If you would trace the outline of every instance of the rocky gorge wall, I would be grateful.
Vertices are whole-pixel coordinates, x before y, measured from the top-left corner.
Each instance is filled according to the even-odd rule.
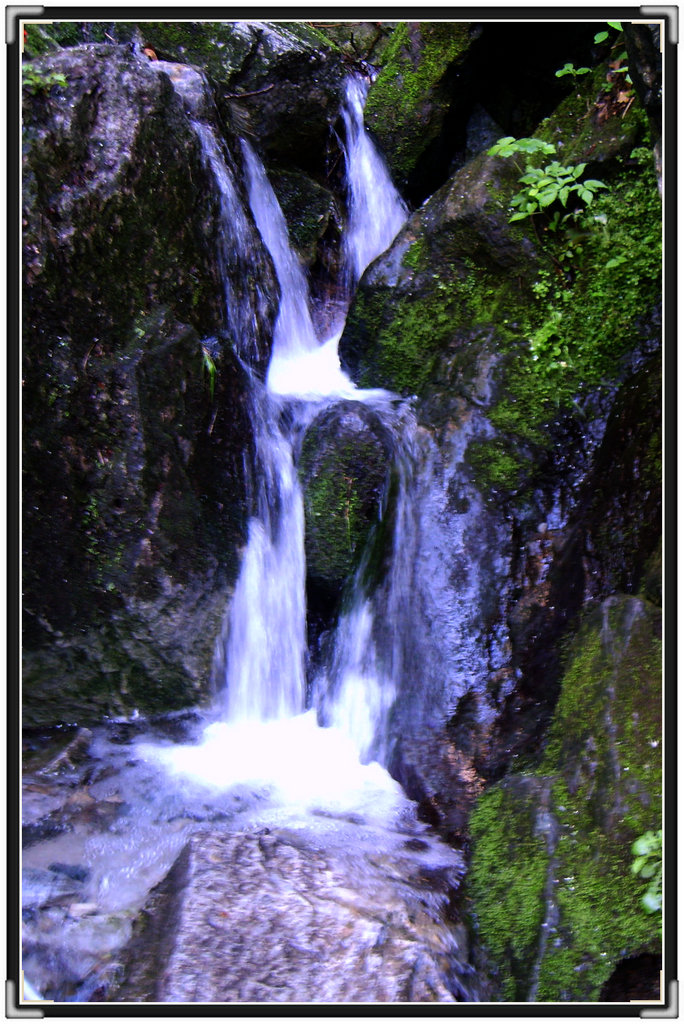
[[[228,268],[232,292],[253,332],[249,356],[223,316],[217,191],[186,105],[143,49],[180,70],[198,67],[208,79],[210,119],[238,171],[241,133],[257,143],[312,281],[314,313],[334,291],[346,199],[339,164],[340,107],[348,69],[376,68],[365,117],[413,211],[391,248],[366,271],[339,344],[342,362],[357,383],[415,397],[426,483],[415,499],[420,523],[439,523],[439,534],[419,533],[414,580],[417,636],[444,628],[444,661],[409,660],[392,769],[429,821],[472,854],[471,916],[494,999],[596,999],[619,961],[659,949],[657,923],[638,909],[640,882],[629,874],[629,847],[638,834],[660,825],[658,757],[661,700],[660,659],[660,203],[657,174],[657,58],[633,28],[624,30],[634,91],[615,67],[619,37],[594,45],[595,25],[517,36],[504,47],[499,26],[449,23],[349,26],[150,23],[83,30],[77,39],[32,26],[25,51],[24,142],[24,724],[32,726],[95,722],[106,714],[161,713],[210,698],[212,660],[244,546],[255,458],[246,377],[266,367],[279,294],[271,262],[255,230],[245,255]],[[380,426],[354,408],[318,418],[301,444],[313,641],[330,624],[369,530],[383,510],[389,443]],[[510,202],[519,189],[520,167],[488,152],[497,137],[532,136],[605,183],[585,218],[553,233],[542,217],[510,224]],[[565,60],[592,66],[582,77],[555,78]],[[447,629],[468,598],[467,637]],[[607,913],[588,938],[588,923],[602,900]],[[517,78],[509,52],[534,69]],[[430,676],[430,715],[419,714]],[[609,921],[618,915],[623,927],[609,937]]]

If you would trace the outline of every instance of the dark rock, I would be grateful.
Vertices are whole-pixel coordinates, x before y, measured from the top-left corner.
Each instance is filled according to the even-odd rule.
[[[294,171],[271,169],[269,173],[269,178],[288,225],[291,244],[306,266],[312,267],[319,257],[319,243],[326,233],[335,212],[335,200],[331,191],[304,174]]]
[[[319,414],[309,426],[303,439],[299,465],[304,494],[306,555],[309,581],[314,587],[338,597],[344,583],[359,563],[371,530],[380,520],[389,482],[392,453],[391,437],[378,415],[365,405],[357,402],[340,402]]]
[[[79,865],[65,864],[56,862],[49,865],[49,870],[58,874],[63,875],[72,880],[78,882],[85,882],[89,878],[90,872],[88,868]]]
[[[284,159],[305,170],[320,166],[321,154],[325,153],[328,133],[337,116],[345,71],[336,50],[324,35],[304,22],[239,22],[145,23],[139,27],[146,40],[162,58],[203,66],[214,82],[217,102],[228,121],[240,126],[241,132],[257,139],[261,150],[271,158]]]
[[[81,891],[80,880],[57,871],[38,868],[25,868],[22,872],[22,907],[41,907],[51,904],[63,902],[67,898],[71,898]]]
[[[446,731],[418,729],[409,736],[398,738],[388,770],[418,806],[417,812],[420,818],[437,829],[448,842],[458,846],[467,841],[469,816],[482,787],[482,782],[473,766],[473,750],[461,745],[456,738]]]
[[[637,594],[645,569],[647,560],[659,545],[662,527],[662,364],[659,356],[652,359],[624,383],[616,396],[601,445],[585,483],[580,517],[583,525],[588,592],[591,597],[602,597],[616,591]]]
[[[661,26],[654,25],[624,23],[623,29],[630,70],[630,75],[641,104],[647,115],[655,152],[656,169],[660,183],[662,172],[662,53],[663,42],[660,38]]]
[[[249,515],[246,480],[254,450],[245,371],[224,328],[224,275],[232,272],[217,256],[224,225],[213,171],[168,74],[126,47],[91,45],[62,50],[35,62],[36,75],[63,74],[67,84],[25,96],[24,452],[25,724],[94,720],[135,709],[151,712],[194,704],[208,690],[216,636],[220,630]],[[233,298],[249,324],[254,347],[243,352],[261,370],[267,361],[277,298],[270,261],[254,228],[232,267]]]
[[[655,954],[643,954],[639,956],[626,958],[617,965],[613,973],[601,990],[600,1002],[632,1002],[659,1001],[663,998],[662,987],[662,956]]]

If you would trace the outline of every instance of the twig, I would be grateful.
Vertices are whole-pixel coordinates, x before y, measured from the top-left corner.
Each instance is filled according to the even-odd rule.
[[[224,94],[225,98],[230,99],[240,99],[265,93],[274,88],[275,83],[272,83],[265,87],[251,92],[239,94],[234,94],[228,93]]]
[[[623,119],[630,108],[634,100],[634,96],[633,94],[626,106],[621,116]]]

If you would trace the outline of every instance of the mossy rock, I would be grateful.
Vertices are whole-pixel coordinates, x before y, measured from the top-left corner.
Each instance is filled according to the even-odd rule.
[[[391,446],[387,432],[378,416],[362,403],[343,402],[320,414],[308,428],[303,440],[299,468],[304,493],[305,539],[308,578],[316,587],[331,596],[340,594],[346,580],[358,565],[372,529],[380,521],[385,494],[390,482]]]
[[[196,65],[202,68],[212,81],[217,105],[228,122],[238,126],[241,134],[258,140],[259,151],[303,169],[315,168],[324,171],[324,160],[330,127],[338,117],[343,82],[346,72],[339,52],[321,32],[305,22],[280,22],[237,21],[233,22],[149,22],[138,25],[144,41],[163,59]]]
[[[396,22],[364,22],[347,21],[343,22],[316,22],[316,29],[351,60],[381,66],[392,38],[393,31],[396,26]]]
[[[224,326],[225,279],[216,254],[222,227],[220,201],[191,124],[166,75],[124,47],[94,44],[61,49],[32,63],[39,74],[64,77],[47,92],[28,92],[25,98],[24,289],[24,486],[23,561],[26,724],[51,714],[68,721],[134,709],[162,712],[209,695],[213,652],[245,540],[248,505],[245,465],[253,458],[254,437],[247,402],[247,373]],[[232,285],[236,302],[249,324],[253,366],[267,362],[277,299],[271,263],[254,228],[251,244],[234,257]]]
[[[602,63],[562,102],[553,114],[542,122],[535,135],[549,142],[562,145],[562,163],[569,165],[585,161],[594,164],[605,164],[619,155],[627,156],[643,136],[644,112],[624,76],[615,74],[606,63]]]
[[[660,950],[659,919],[640,906],[646,883],[631,873],[631,844],[644,832],[661,828],[661,621],[658,609],[636,598],[615,595],[588,617],[571,648],[544,756],[537,772],[511,777],[490,789],[478,803],[470,822],[474,840],[470,888],[477,931],[498,979],[498,998],[539,1001],[598,1001],[603,986],[623,959]],[[514,914],[502,912],[501,899],[510,907],[527,909]]]
[[[483,153],[455,175],[410,219],[386,254],[379,258],[364,275],[350,311],[340,343],[341,360],[363,386],[380,386],[430,399],[454,386],[464,390],[464,378],[473,377],[472,336],[490,339],[492,332],[503,333],[519,318],[520,308],[528,296],[523,287],[536,273],[535,249],[507,221],[506,205],[500,196],[512,188],[511,170]]]
[[[472,24],[443,22],[402,22],[395,29],[390,42],[384,53],[382,70],[370,89],[364,117],[387,160],[396,182],[401,186],[407,183],[432,142],[440,133],[451,101],[450,76],[464,59],[477,30]]]

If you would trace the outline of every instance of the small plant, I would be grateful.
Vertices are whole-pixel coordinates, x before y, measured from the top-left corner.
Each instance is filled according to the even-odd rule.
[[[567,61],[566,64],[560,69],[555,72],[556,77],[563,77],[567,75],[571,75],[575,78],[589,73],[590,69],[586,67],[575,68],[573,63]]]
[[[603,42],[608,38],[609,34],[608,30],[602,30],[594,36],[594,44],[599,44]],[[621,22],[611,22],[607,22],[608,26],[618,32],[622,32],[622,27]]]
[[[649,831],[638,837],[632,845],[631,852],[636,856],[631,866],[631,873],[649,881],[647,888],[641,899],[641,904],[647,913],[656,913],[662,909],[662,830]]]
[[[587,163],[565,166],[556,160],[542,168],[534,166],[528,162],[518,181],[525,187],[513,197],[510,204],[515,211],[508,222],[518,221],[544,211],[557,202],[566,207],[571,196],[578,198],[586,207],[590,205],[597,190],[607,187],[604,183],[595,179],[580,180]],[[507,157],[522,153],[529,155],[540,153],[547,155],[555,154],[555,146],[538,139],[523,139],[517,140],[512,137],[504,137],[488,150],[489,155]],[[551,220],[553,231],[557,230],[561,222],[559,211]],[[516,161],[519,171],[521,166]]]
[[[25,90],[34,96],[42,92],[47,92],[54,86],[64,87],[68,84],[65,75],[59,72],[40,70],[32,64],[28,63],[23,66],[22,73],[23,86]]]
[[[575,195],[588,206],[594,200],[594,192],[598,189],[607,187],[603,182],[593,179],[589,179],[583,182],[579,180],[586,167],[585,163],[565,167],[556,160],[542,169],[529,167],[519,180],[526,187],[514,196],[510,206],[519,208],[509,219],[510,223],[535,214],[559,201],[565,208],[571,195]]]
[[[505,137],[498,140],[496,144],[488,150],[488,154],[494,156],[499,156],[505,158],[519,154],[523,154],[530,155],[536,153],[542,153],[546,155],[550,155],[555,154],[555,147],[551,144],[535,138],[528,138],[516,139],[513,137]],[[522,171],[516,160],[516,166]]]

